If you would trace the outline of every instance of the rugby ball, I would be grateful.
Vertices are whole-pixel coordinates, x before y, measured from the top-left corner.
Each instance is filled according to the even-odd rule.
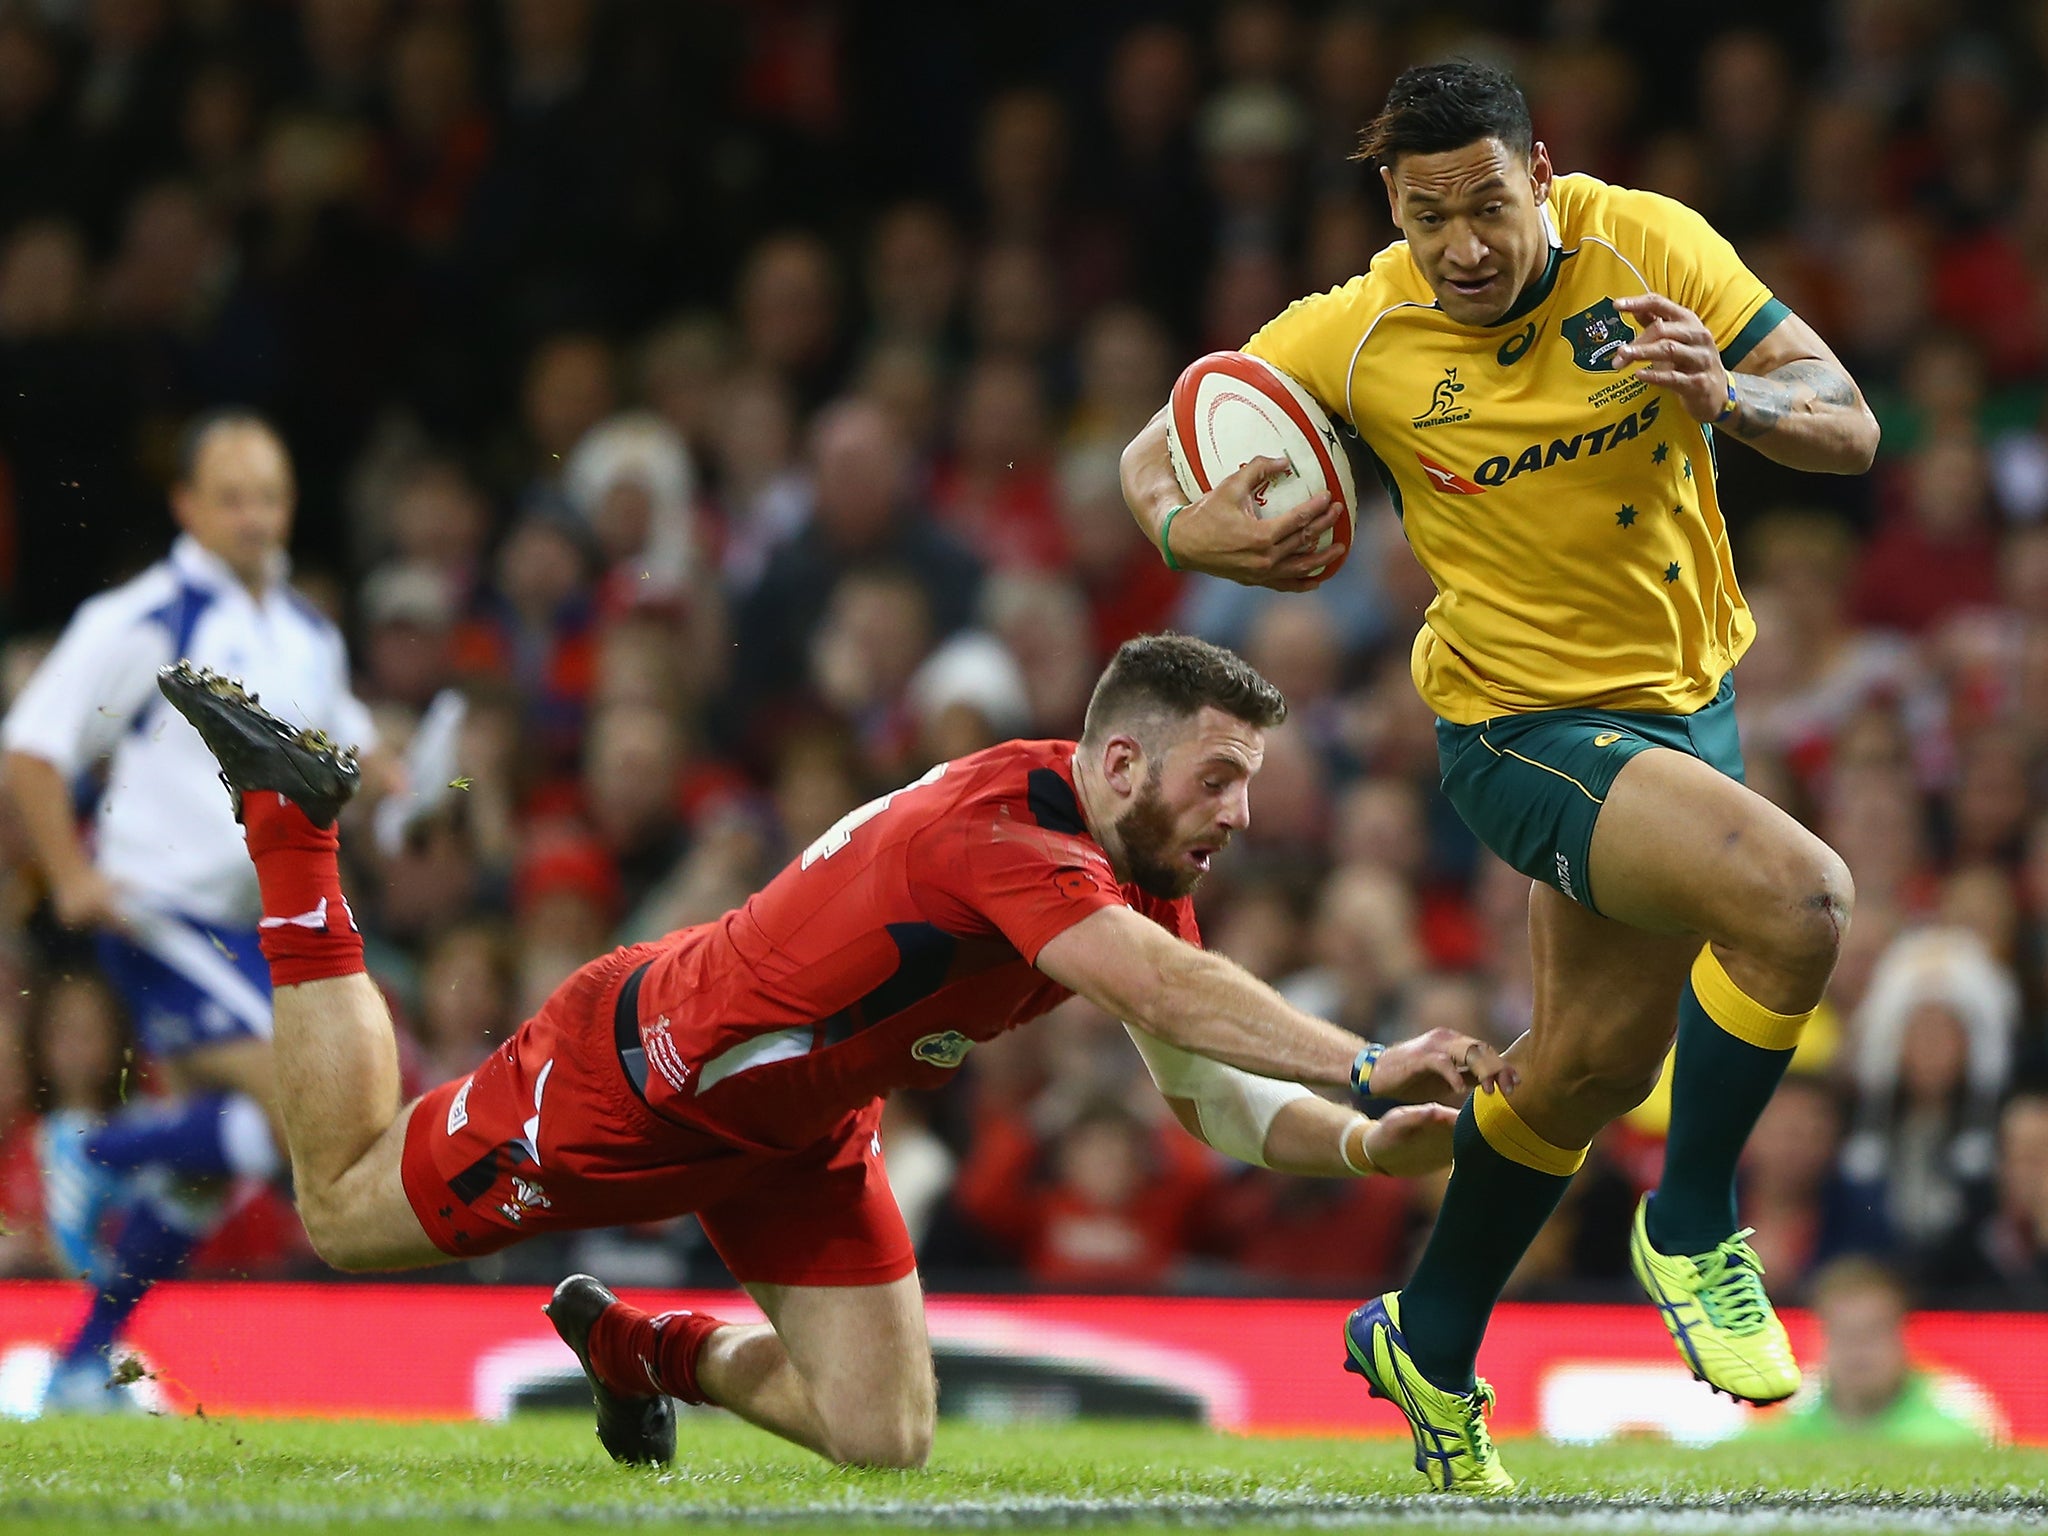
[[[1169,452],[1182,495],[1192,503],[1253,458],[1284,458],[1290,469],[1267,483],[1255,496],[1255,509],[1264,518],[1284,515],[1325,490],[1340,500],[1346,512],[1317,546],[1337,557],[1324,570],[1332,570],[1350,548],[1355,530],[1357,500],[1353,471],[1335,423],[1312,396],[1284,372],[1249,354],[1224,350],[1195,359],[1178,377],[1170,397]]]

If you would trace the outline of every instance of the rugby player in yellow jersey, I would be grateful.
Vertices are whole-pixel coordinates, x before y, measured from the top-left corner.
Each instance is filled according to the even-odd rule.
[[[1454,1173],[1428,1246],[1408,1286],[1362,1306],[1347,1320],[1348,1363],[1410,1418],[1418,1468],[1436,1488],[1512,1489],[1484,1426],[1493,1395],[1473,1370],[1490,1309],[1602,1127],[1646,1097],[1677,1034],[1665,1174],[1634,1217],[1632,1263],[1690,1369],[1717,1389],[1756,1403],[1790,1397],[1800,1375],[1736,1216],[1733,1181],[1740,1150],[1822,997],[1851,915],[1852,880],[1835,852],[1743,783],[1730,678],[1754,631],[1733,571],[1715,485],[1715,445],[1730,436],[1796,469],[1857,474],[1870,467],[1879,431],[1855,384],[1818,334],[1776,300],[1701,217],[1671,199],[1555,172],[1511,78],[1463,61],[1407,70],[1363,135],[1359,158],[1378,164],[1402,239],[1342,288],[1296,302],[1248,345],[1357,428],[1437,591],[1413,650],[1414,682],[1436,713],[1444,789],[1475,834],[1533,880],[1529,920],[1535,975],[1532,1025],[1507,1055],[1521,1073],[1514,1097],[1475,1094],[1459,1116]],[[1320,498],[1271,523],[1256,519],[1250,497],[1284,462],[1261,459],[1185,507],[1169,466],[1164,411],[1125,450],[1127,502],[1170,564],[1289,591],[1316,583],[1316,542],[1340,511]]]

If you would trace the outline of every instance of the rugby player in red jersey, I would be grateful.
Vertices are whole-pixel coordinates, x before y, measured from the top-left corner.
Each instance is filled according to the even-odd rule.
[[[692,1214],[769,1322],[741,1326],[696,1313],[640,1313],[586,1275],[563,1281],[548,1313],[589,1374],[605,1447],[624,1462],[666,1462],[674,1453],[673,1399],[713,1403],[841,1463],[921,1465],[934,1427],[934,1379],[914,1256],[881,1164],[877,1127],[885,1093],[944,1082],[973,1047],[1080,994],[1126,1022],[1183,1124],[1231,1156],[1294,1172],[1415,1174],[1447,1164],[1453,1115],[1440,1104],[1411,1104],[1375,1121],[1308,1091],[1307,1084],[1423,1101],[1512,1088],[1515,1073],[1484,1043],[1443,1030],[1385,1049],[1296,1010],[1245,970],[1200,948],[1189,893],[1248,816],[1248,786],[1286,706],[1276,690],[1234,654],[1192,638],[1159,634],[1122,646],[1094,690],[1080,742],[1012,741],[946,764],[843,818],[747,903],[720,920],[612,952],[579,970],[478,1070],[401,1107],[393,1023],[369,978],[337,873],[335,818],[356,784],[352,757],[271,717],[230,681],[180,662],[159,683],[220,759],[263,887],[262,942],[274,979],[279,1090],[302,1220],[320,1256],[343,1270],[396,1269],[487,1253],[536,1233]]]

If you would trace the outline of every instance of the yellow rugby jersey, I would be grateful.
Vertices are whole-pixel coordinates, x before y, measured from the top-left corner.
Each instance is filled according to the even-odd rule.
[[[1401,240],[1343,287],[1297,301],[1250,340],[1246,349],[1292,375],[1329,410],[1354,424],[1395,504],[1411,547],[1437,588],[1411,655],[1415,683],[1425,702],[1454,724],[1565,706],[1687,713],[1708,703],[1753,636],[1754,623],[1736,584],[1715,485],[1712,435],[1672,397],[1608,366],[1613,352],[1641,327],[1614,309],[1612,300],[1654,290],[1699,314],[1731,367],[1789,313],[1700,216],[1676,201],[1574,174],[1556,177],[1544,212],[1552,243],[1547,269],[1498,325],[1468,328],[1444,315]]]

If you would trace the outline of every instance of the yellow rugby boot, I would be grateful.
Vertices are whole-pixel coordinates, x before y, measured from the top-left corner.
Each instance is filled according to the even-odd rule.
[[[1679,1352],[1695,1376],[1715,1390],[1760,1406],[1790,1398],[1801,1386],[1801,1374],[1786,1333],[1764,1289],[1762,1263],[1747,1241],[1754,1229],[1742,1229],[1707,1253],[1670,1257],[1652,1246],[1646,1231],[1647,1195],[1638,1206],[1630,1238],[1632,1270],[1660,1313]]]
[[[1483,1380],[1476,1380],[1473,1392],[1461,1395],[1444,1390],[1427,1381],[1410,1359],[1401,1329],[1398,1292],[1390,1292],[1359,1307],[1346,1319],[1346,1369],[1366,1379],[1372,1396],[1392,1401],[1409,1420],[1415,1449],[1415,1466],[1431,1490],[1472,1494],[1512,1493],[1517,1484],[1502,1466],[1484,1420],[1494,1403],[1493,1389]]]

